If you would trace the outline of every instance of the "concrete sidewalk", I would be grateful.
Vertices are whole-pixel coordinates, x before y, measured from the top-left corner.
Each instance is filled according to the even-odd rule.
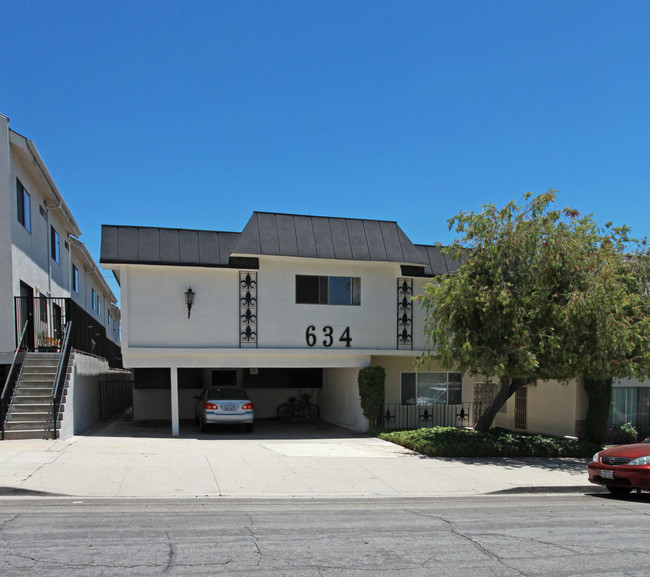
[[[506,492],[597,492],[603,490],[587,481],[587,461],[579,459],[450,459],[428,458],[393,444],[321,423],[311,426],[259,422],[253,435],[228,430],[199,435],[192,426],[181,428],[181,437],[171,438],[168,427],[157,428],[141,424],[110,423],[68,440],[21,440],[0,442],[0,496],[149,497],[305,498],[350,497],[426,497],[472,495]]]

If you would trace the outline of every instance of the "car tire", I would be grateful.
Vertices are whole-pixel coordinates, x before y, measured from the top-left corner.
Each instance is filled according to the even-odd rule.
[[[631,488],[626,487],[614,486],[608,486],[610,485],[606,486],[607,490],[613,495],[627,495],[631,492]]]

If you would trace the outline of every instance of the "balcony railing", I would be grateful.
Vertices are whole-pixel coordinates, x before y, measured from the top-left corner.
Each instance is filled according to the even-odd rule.
[[[24,345],[27,351],[58,351],[61,347],[66,325],[72,321],[73,330],[70,336],[72,348],[107,359],[111,367],[122,368],[121,348],[107,337],[105,327],[70,298],[40,297],[15,297],[15,316],[16,340],[20,335],[20,328],[27,324]]]
[[[379,427],[386,429],[412,429],[424,427],[435,427],[439,426],[452,427],[473,427],[481,414],[481,403],[466,402],[458,404],[416,404],[384,403],[378,420]]]

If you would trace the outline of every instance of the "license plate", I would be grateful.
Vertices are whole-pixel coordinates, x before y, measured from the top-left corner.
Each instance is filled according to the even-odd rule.
[[[601,478],[608,479],[613,479],[614,477],[614,472],[611,470],[601,470],[600,473]]]
[[[226,411],[231,411],[231,412],[236,410],[236,406],[234,405],[223,405],[223,410]]]

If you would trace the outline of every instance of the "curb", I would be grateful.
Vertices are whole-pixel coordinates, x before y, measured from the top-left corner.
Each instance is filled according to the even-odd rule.
[[[494,495],[521,494],[544,494],[589,493],[606,493],[608,492],[606,488],[598,485],[581,485],[577,486],[525,486],[515,487],[508,489],[495,491],[485,494]]]

